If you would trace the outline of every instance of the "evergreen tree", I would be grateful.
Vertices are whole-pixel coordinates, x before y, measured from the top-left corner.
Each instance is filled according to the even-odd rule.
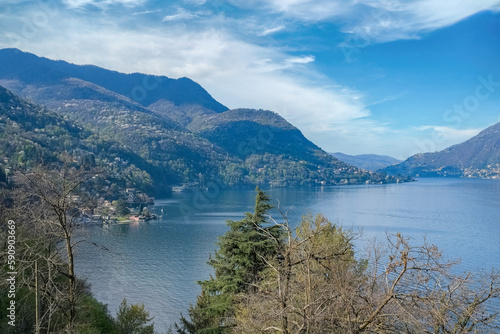
[[[128,208],[127,203],[124,199],[119,199],[116,203],[115,210],[116,214],[120,216],[124,216],[130,213],[130,209]]]
[[[245,218],[239,221],[228,221],[229,230],[218,241],[219,249],[208,262],[214,269],[215,276],[206,281],[197,282],[202,286],[202,291],[195,306],[189,309],[190,321],[181,316],[181,327],[177,326],[178,333],[227,333],[234,324],[234,299],[237,294],[251,291],[259,279],[259,274],[265,267],[263,256],[272,256],[276,254],[278,245],[274,240],[283,240],[283,232],[280,227],[270,224],[265,214],[272,208],[269,196],[257,187],[254,213],[246,213]]]
[[[7,176],[3,168],[1,166],[0,168],[0,183],[7,183]]]

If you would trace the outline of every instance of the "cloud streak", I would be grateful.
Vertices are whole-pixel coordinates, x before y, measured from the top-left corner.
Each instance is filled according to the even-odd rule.
[[[185,11],[179,11],[178,13],[170,15],[165,16],[163,19],[164,23],[166,21],[172,21],[189,20],[194,18],[198,16],[199,15],[195,14]]]
[[[408,2],[376,0],[360,0],[360,3],[367,7],[367,14],[359,21],[353,21],[345,27],[345,32],[350,32],[359,37],[363,38],[367,41],[373,43],[384,42],[402,39],[407,39],[418,38],[420,34],[452,25],[470,16],[482,11],[500,11],[500,0],[467,0],[459,2],[448,0],[439,1],[429,0],[421,0]]]
[[[375,43],[386,42],[401,39],[407,39],[418,38],[420,34],[454,24],[470,16],[482,11],[500,11],[500,0],[463,0],[458,3],[452,0],[418,0],[414,1],[382,0],[349,0],[345,1],[335,0],[255,0],[249,2],[255,7],[261,6],[265,10],[280,14],[286,18],[308,24],[314,24],[325,21],[340,23],[344,32],[351,34],[357,38],[361,38],[367,43]]]
[[[268,28],[262,31],[259,35],[260,36],[267,36],[284,30],[285,28],[285,26],[281,25],[276,27],[270,28]]]
[[[285,59],[285,63],[286,62],[293,64],[306,64],[311,63],[315,61],[315,56],[311,55],[307,55],[309,56],[293,57]]]
[[[148,10],[139,12],[135,12],[131,14],[134,16],[139,15],[143,15],[155,13],[162,11],[159,9],[155,10]]]
[[[415,130],[420,131],[429,135],[429,137],[435,138],[435,141],[442,142],[461,142],[465,141],[478,134],[482,129],[476,129],[478,128],[470,129],[457,129],[452,127],[442,126],[421,126],[419,127],[415,127]]]
[[[138,6],[144,4],[147,0],[62,0],[62,3],[71,8],[79,8],[84,7],[90,5],[98,7],[105,7],[111,5],[122,5],[128,7],[133,7]]]

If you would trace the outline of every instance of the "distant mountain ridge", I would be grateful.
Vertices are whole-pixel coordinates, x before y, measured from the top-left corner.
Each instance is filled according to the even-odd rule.
[[[465,177],[490,178],[500,178],[500,122],[487,128],[472,138],[462,143],[447,148],[439,152],[419,154],[412,156],[400,164],[381,170],[394,175],[400,173],[413,176],[442,176]]]
[[[19,80],[28,85],[47,84],[54,84],[70,78],[77,78],[97,85],[119,94],[145,107],[161,100],[171,101],[176,107],[188,104],[195,104],[216,112],[222,112],[229,109],[216,101],[200,85],[188,78],[171,79],[164,76],[147,75],[139,73],[126,74],[101,68],[94,65],[75,65],[61,60],[56,61],[41,57],[15,49],[0,49],[0,77],[5,80]]]
[[[259,184],[279,186],[306,184],[373,183],[396,182],[397,179],[359,170],[327,154],[304,137],[300,131],[276,113],[264,110],[242,109],[229,110],[210,96],[201,86],[187,78],[176,79],[140,74],[123,74],[89,65],[81,66],[39,57],[13,49],[2,49],[0,53],[0,84],[24,98],[45,106],[89,133],[91,141],[118,148],[125,156],[115,156],[122,161],[132,163],[128,156],[133,153],[134,165],[149,175],[157,189],[177,184],[191,184],[202,188],[212,179],[230,186]]]
[[[350,155],[345,154],[340,152],[331,153],[334,157],[349,164],[365,170],[376,171],[385,167],[396,164],[401,163],[402,161],[389,156],[372,154]]]

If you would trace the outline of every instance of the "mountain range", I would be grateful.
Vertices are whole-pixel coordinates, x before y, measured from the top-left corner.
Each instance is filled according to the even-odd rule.
[[[331,155],[340,160],[357,167],[365,170],[376,171],[391,165],[394,165],[402,162],[402,161],[389,156],[383,155],[372,154],[350,155],[339,152],[331,153]]]
[[[302,133],[278,114],[268,110],[238,109],[230,110],[214,99],[197,83],[187,78],[174,79],[137,73],[125,74],[89,65],[78,65],[47,59],[15,49],[1,49],[0,54],[0,85],[6,88],[1,91],[8,106],[4,105],[1,116],[10,131],[20,126],[24,130],[14,143],[8,143],[9,138],[4,137],[0,157],[8,158],[12,168],[42,159],[58,159],[58,152],[67,152],[82,159],[89,156],[99,164],[109,166],[131,186],[154,189],[149,192],[157,193],[179,184],[189,184],[195,187],[205,187],[209,182],[216,181],[228,186],[241,186],[258,184],[280,186],[308,184],[380,183],[403,181],[407,179],[387,176],[361,170],[329,155],[304,137]],[[25,110],[25,115],[14,120],[16,107]],[[41,123],[37,118],[50,119],[50,124]]]
[[[500,179],[500,122],[483,130],[479,134],[464,142],[447,148],[439,152],[418,154],[411,157],[399,164],[387,167],[379,171],[394,175],[401,174],[417,177],[434,177],[438,176],[457,177],[494,178]]]

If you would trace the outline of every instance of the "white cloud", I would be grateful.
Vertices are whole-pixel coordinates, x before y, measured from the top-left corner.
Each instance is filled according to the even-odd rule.
[[[323,21],[339,22],[345,32],[350,33],[357,39],[363,40],[365,44],[390,41],[399,39],[418,38],[420,33],[445,27],[456,23],[467,17],[486,10],[500,11],[500,0],[463,0],[458,2],[454,0],[420,0],[412,1],[390,0],[267,0],[255,0],[244,3],[247,7],[249,2],[255,8],[261,7],[265,10],[280,14],[287,18],[307,23],[315,23]]]
[[[206,0],[183,0],[184,3],[197,5],[200,6],[206,3],[208,1]]]
[[[320,21],[331,18],[340,16],[349,11],[353,3],[352,1],[329,0],[269,0],[264,2],[275,12],[282,13],[288,16],[304,21]]]
[[[500,9],[500,1],[496,0],[468,0],[459,2],[448,0],[432,1],[434,0],[422,0],[408,3],[401,9],[410,14],[416,19],[412,23],[422,30],[439,28],[453,24],[467,17],[484,10],[492,10],[496,11]]]
[[[293,57],[285,59],[285,63],[286,62],[294,64],[305,64],[310,63],[315,61],[315,57],[311,55],[307,55],[309,56]]]
[[[197,17],[197,14],[193,14],[193,13],[182,10],[179,10],[179,12],[175,14],[165,16],[163,19],[163,21],[171,21],[184,20],[188,20]]]
[[[482,129],[458,129],[450,127],[444,126],[422,126],[418,127],[415,127],[415,129],[431,135],[436,141],[443,142],[451,142],[456,143],[465,141],[478,134]]]
[[[71,8],[76,8],[83,7],[89,5],[93,5],[99,7],[110,5],[123,5],[129,7],[134,7],[143,4],[147,0],[61,0],[64,4]]]
[[[451,25],[479,12],[487,10],[496,11],[500,10],[500,0],[466,0],[458,2],[450,0],[434,1],[436,0],[420,0],[407,2],[397,1],[375,0],[360,0],[358,4],[363,4],[369,8],[368,13],[360,20],[352,19],[346,27],[346,31],[354,33],[359,38],[365,39],[367,43],[374,42],[382,42],[400,39],[417,38],[420,33],[430,31]]]
[[[265,36],[270,35],[283,30],[285,29],[285,26],[281,25],[276,27],[270,28],[268,28],[262,31],[259,35],[261,36]]]
[[[155,13],[160,11],[162,10],[159,9],[155,10],[149,10],[145,11],[137,12],[132,13],[132,15],[143,15]]]

